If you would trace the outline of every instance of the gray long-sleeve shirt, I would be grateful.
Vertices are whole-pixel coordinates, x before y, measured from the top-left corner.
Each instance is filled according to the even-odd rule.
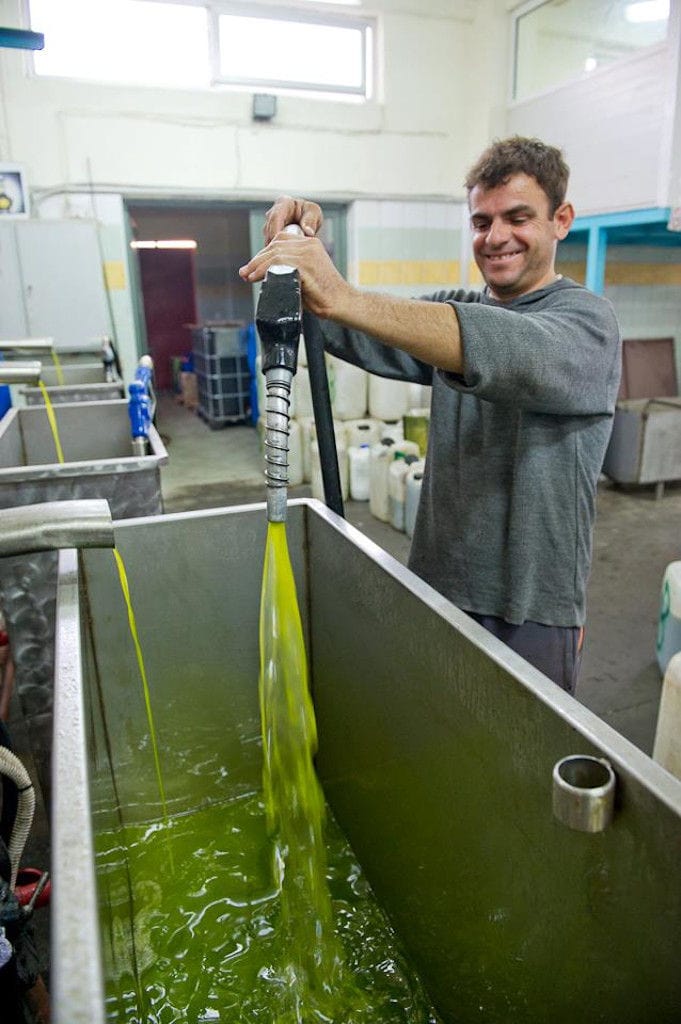
[[[362,333],[327,321],[319,321],[327,351],[379,375],[432,385],[431,423],[425,472],[408,567],[463,610],[497,616],[517,625],[527,620],[558,626],[576,626],[584,623],[586,588],[590,565],[597,482],[610,434],[620,375],[620,333],[611,303],[562,277],[552,284],[502,305],[482,292],[441,292],[425,298],[453,304],[460,323],[465,365],[461,376],[439,370]]]

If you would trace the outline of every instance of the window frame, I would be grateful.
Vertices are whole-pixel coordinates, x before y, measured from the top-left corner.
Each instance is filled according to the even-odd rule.
[[[306,93],[314,96],[325,95],[342,96],[368,101],[375,90],[374,82],[376,25],[374,18],[347,13],[348,7],[323,10],[312,4],[306,5],[262,3],[226,2],[207,2],[209,21],[209,49],[212,66],[211,81],[213,85],[249,88],[285,93]],[[359,87],[246,76],[226,75],[220,70],[220,37],[219,20],[221,16],[247,17],[253,19],[284,21],[306,25],[320,25],[324,27],[359,30],[362,34],[362,61],[361,82]]]
[[[510,51],[511,57],[508,69],[508,105],[522,104],[534,100],[538,97],[562,88],[570,86],[604,70],[638,58],[644,53],[662,50],[668,47],[673,17],[673,6],[670,10],[670,14],[667,24],[667,36],[665,40],[652,43],[601,67],[589,72],[577,73],[563,81],[555,82],[538,91],[520,97],[516,96],[518,81],[518,61],[519,23],[523,17],[548,4],[552,0],[525,0],[510,11],[512,22],[510,37]]]

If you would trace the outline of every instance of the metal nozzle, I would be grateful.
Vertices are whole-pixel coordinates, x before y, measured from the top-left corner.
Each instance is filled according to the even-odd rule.
[[[0,364],[0,384],[5,385],[23,384],[36,385],[39,383],[42,373],[42,363],[35,361],[23,363],[11,363],[2,361]]]
[[[290,396],[293,374],[287,368],[275,367],[266,372],[266,429],[264,442],[266,463],[265,472],[267,484],[267,512],[269,522],[282,522],[286,520],[287,504]]]
[[[273,522],[285,522],[287,509],[289,412],[292,380],[297,368],[297,357],[302,324],[302,305],[299,272],[290,266],[274,266],[269,269],[261,288],[256,315],[256,324],[260,338],[262,354],[262,369],[266,382],[266,421],[265,448],[268,521]]]
[[[108,501],[101,499],[83,499],[22,506],[0,510],[0,557],[66,548],[85,548],[90,547],[113,548],[115,544],[112,519]]]

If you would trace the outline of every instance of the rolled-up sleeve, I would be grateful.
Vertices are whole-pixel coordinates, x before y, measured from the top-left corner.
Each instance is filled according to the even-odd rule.
[[[460,326],[464,356],[464,369],[461,375],[438,370],[443,381],[457,390],[485,400],[513,405],[532,412],[557,415],[592,415],[613,414],[621,365],[619,328],[610,304],[583,289],[566,289],[555,298],[550,309],[510,309],[496,305],[461,302],[449,299],[455,310]]]

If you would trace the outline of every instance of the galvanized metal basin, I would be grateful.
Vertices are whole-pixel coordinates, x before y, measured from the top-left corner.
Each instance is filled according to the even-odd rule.
[[[60,376],[55,365],[46,357],[42,357],[42,378],[45,384],[50,387],[59,385],[66,386],[99,383],[105,382],[105,371],[102,361],[93,359],[90,361],[60,362],[61,375]]]
[[[681,925],[681,783],[343,521],[313,500],[291,503],[287,531],[307,640],[320,740],[318,768],[329,801],[446,1024],[641,1023],[678,1021],[681,1001],[678,943]],[[258,787],[261,768],[258,738],[258,609],[266,524],[264,505],[163,516],[114,523],[116,543],[125,560],[146,661],[170,807],[174,813],[220,797],[222,786]],[[91,830],[158,817],[155,778],[137,756],[148,725],[111,551],[88,550],[61,554],[57,638],[53,834],[53,989],[57,1024],[96,1024],[104,1020],[100,963],[100,925],[106,935],[107,907],[96,905]],[[573,754],[607,760],[616,776],[614,816],[605,831],[587,833],[564,826],[552,814],[552,773],[558,761]],[[180,752],[163,741],[179,724],[186,739]],[[225,771],[218,777],[200,768],[216,751]]]
[[[47,386],[48,397],[53,405],[66,403],[100,401],[120,399],[125,396],[125,388],[122,381],[100,382]],[[45,403],[42,391],[39,387],[31,387],[27,386],[20,391],[26,405],[44,405]]]
[[[681,398],[672,397],[657,399],[629,399],[618,402],[614,417],[613,430],[604,461],[603,473],[616,482],[639,484],[661,483],[681,479]]]
[[[55,413],[66,463],[56,462],[55,448],[44,407],[35,406],[11,409],[0,422],[0,508],[82,498],[105,498],[115,519],[158,514],[163,511],[160,473],[169,456],[155,428],[150,432],[150,455],[133,457],[127,403],[123,399],[104,402],[64,404]],[[45,794],[49,795],[57,558],[55,551],[0,559],[0,601],[8,626],[16,670],[15,685],[20,696],[36,760],[36,765]]]

